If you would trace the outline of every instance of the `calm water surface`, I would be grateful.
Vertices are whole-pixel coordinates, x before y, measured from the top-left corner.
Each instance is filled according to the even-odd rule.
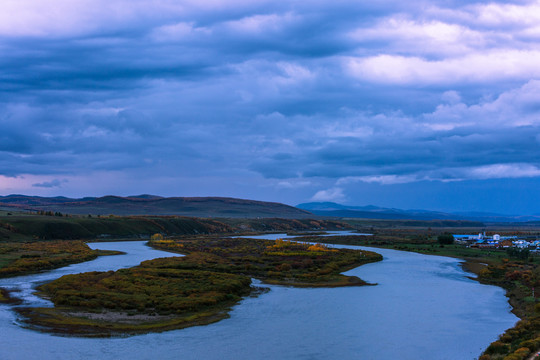
[[[456,259],[381,249],[375,249],[385,257],[383,262],[365,265],[346,273],[379,285],[373,286],[326,289],[300,289],[270,285],[271,291],[256,298],[247,298],[234,308],[230,318],[211,325],[126,338],[98,339],[70,338],[40,333],[19,327],[16,316],[8,305],[0,305],[0,359],[130,359],[391,359],[475,359],[487,345],[506,329],[513,326],[518,319],[512,314],[502,289],[480,284],[467,278]],[[108,270],[133,266],[146,259],[172,255],[165,252],[150,249],[141,242],[91,243],[92,248],[123,250],[129,255],[102,257],[96,260],[37,275],[0,280],[0,286],[23,291],[19,294],[28,303],[43,303],[30,294],[35,285],[69,273],[98,270]]]

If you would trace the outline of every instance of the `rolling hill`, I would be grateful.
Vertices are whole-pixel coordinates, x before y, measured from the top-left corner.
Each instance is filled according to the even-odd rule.
[[[111,214],[124,216],[129,215],[170,215],[198,217],[255,218],[261,217],[298,218],[314,217],[310,212],[287,205],[279,203],[220,197],[162,197],[150,195],[143,195],[124,197],[117,196],[91,197],[76,199],[61,197],[43,197],[19,195],[10,195],[8,196],[0,196],[0,208],[36,211],[55,212],[83,215],[106,215]]]

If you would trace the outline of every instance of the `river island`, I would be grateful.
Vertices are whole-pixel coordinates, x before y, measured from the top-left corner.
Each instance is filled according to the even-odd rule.
[[[226,317],[230,308],[245,296],[261,291],[260,287],[251,286],[251,278],[259,279],[264,283],[300,287],[336,287],[369,285],[364,281],[354,276],[346,276],[341,273],[352,268],[368,263],[382,260],[382,255],[369,251],[329,248],[325,245],[285,241],[280,239],[274,241],[244,238],[224,238],[217,236],[200,236],[166,239],[159,238],[149,241],[149,245],[158,249],[181,253],[187,256],[164,258],[146,261],[133,268],[104,272],[92,272],[65,276],[38,287],[39,294],[55,303],[53,308],[19,308],[30,326],[56,333],[85,336],[115,336],[175,329],[215,322]]]

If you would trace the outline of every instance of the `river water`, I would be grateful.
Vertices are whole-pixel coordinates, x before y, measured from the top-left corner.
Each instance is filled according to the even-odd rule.
[[[383,249],[374,249],[385,257],[383,262],[364,265],[346,273],[379,285],[359,287],[307,289],[268,285],[272,290],[255,298],[246,298],[231,311],[229,318],[214,324],[155,334],[149,334],[123,338],[95,339],[64,337],[41,333],[21,327],[10,305],[0,305],[0,360],[95,359],[128,360],[141,359],[370,359],[428,359],[471,360],[477,358],[484,348],[518,320],[511,312],[502,288],[480,284],[467,278],[456,259]],[[140,261],[173,254],[150,249],[140,242],[89,243],[94,248],[125,251],[127,255],[101,257],[93,261],[35,275],[0,280],[0,287],[21,291],[18,295],[28,304],[48,304],[31,294],[33,286],[68,273],[111,270],[137,265]]]

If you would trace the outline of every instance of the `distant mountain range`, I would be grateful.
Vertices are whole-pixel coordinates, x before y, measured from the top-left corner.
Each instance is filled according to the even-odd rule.
[[[349,206],[331,202],[315,202],[299,204],[295,207],[279,203],[220,197],[165,197],[145,194],[125,197],[116,196],[86,197],[77,199],[64,197],[44,197],[20,195],[0,196],[0,209],[35,211],[48,211],[82,215],[171,215],[213,218],[275,218],[302,219],[322,217],[400,220],[462,220],[493,223],[498,222],[511,223],[540,222],[540,216],[517,216],[478,212],[449,213],[424,210],[406,210],[373,206]]]
[[[62,197],[43,197],[19,195],[11,195],[7,196],[0,196],[0,208],[37,211],[48,211],[84,215],[88,214],[97,215],[174,215],[198,217],[254,218],[261,217],[266,218],[270,217],[291,218],[297,219],[313,217],[310,212],[287,205],[279,203],[220,197],[162,197],[151,195],[141,195],[125,197],[114,196],[94,197],[88,197],[77,199]]]
[[[298,208],[303,209],[320,216],[329,217],[352,218],[381,219],[391,219],[430,220],[463,220],[487,222],[504,222],[508,223],[517,222],[531,222],[540,221],[540,216],[534,215],[528,215],[524,216],[518,215],[507,215],[483,212],[461,212],[451,213],[423,210],[406,210],[391,208],[386,208],[369,205],[370,206],[349,206],[331,202],[311,202],[297,205]]]

